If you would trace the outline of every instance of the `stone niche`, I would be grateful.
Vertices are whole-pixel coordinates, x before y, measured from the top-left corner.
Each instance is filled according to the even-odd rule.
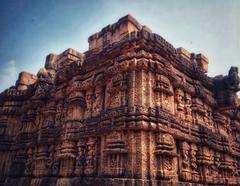
[[[156,80],[154,88],[155,94],[155,101],[158,107],[169,112],[174,113],[174,105],[173,88],[171,84],[169,79],[165,76],[164,75],[156,74]]]
[[[74,175],[75,166],[76,152],[76,146],[75,142],[71,142],[71,141],[64,140],[60,146],[57,154],[58,164],[59,165],[58,170],[59,170],[58,175],[64,177],[70,177]]]
[[[105,148],[103,152],[104,152],[104,162],[102,165],[104,168],[104,174],[110,177],[122,177],[124,174],[125,173],[126,161],[128,151],[126,147],[126,145],[123,134],[120,134],[122,133],[114,131],[116,132],[114,132],[106,137]]]
[[[159,179],[168,180],[174,181],[177,180],[177,157],[176,144],[174,139],[172,135],[168,134],[158,134],[156,137],[156,147],[154,153],[156,157],[157,165],[157,176]]]
[[[65,120],[68,121],[81,121],[83,119],[85,108],[85,100],[83,91],[73,89],[73,90],[70,91],[67,101],[66,105],[66,109],[67,111]]]
[[[111,82],[108,84],[107,88],[108,96],[106,97],[107,107],[109,109],[118,107],[122,105],[123,105],[125,93],[127,86],[127,82],[123,74],[118,74],[111,78]]]

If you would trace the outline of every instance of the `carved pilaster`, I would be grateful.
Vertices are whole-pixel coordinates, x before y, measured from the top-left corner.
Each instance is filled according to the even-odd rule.
[[[156,99],[157,107],[159,107],[164,110],[168,111],[172,113],[174,112],[174,105],[173,88],[168,78],[165,76],[157,74],[154,88]]]
[[[177,161],[176,146],[174,138],[169,134],[159,134],[157,137],[156,141],[156,145],[155,154],[157,162],[157,176],[159,179],[170,180],[177,180]]]
[[[125,172],[125,166],[127,156],[126,156],[128,151],[126,147],[126,144],[121,133],[119,132],[113,132],[113,133],[107,136],[104,152],[104,158],[105,160],[103,165],[101,166],[104,166],[104,174],[111,177],[122,177]]]
[[[86,144],[87,146],[87,150],[86,165],[84,170],[84,174],[88,176],[94,175],[96,172],[97,154],[96,156],[97,151],[96,144],[96,140],[93,138],[89,138]]]
[[[34,152],[33,162],[32,169],[33,169],[32,172],[33,176],[38,178],[47,176],[50,172],[49,159],[50,150],[48,146],[46,145],[40,145],[36,147],[33,152]]]
[[[57,155],[59,163],[59,175],[65,177],[69,177],[74,175],[75,164],[76,158],[76,146],[75,142],[66,140],[67,141],[63,141],[61,145],[59,150],[59,154]]]
[[[199,166],[200,174],[200,178],[202,182],[212,183],[213,182],[213,178],[211,174],[211,168],[213,164],[213,155],[210,150],[209,147],[203,146],[202,145],[199,149],[198,157],[197,158]]]

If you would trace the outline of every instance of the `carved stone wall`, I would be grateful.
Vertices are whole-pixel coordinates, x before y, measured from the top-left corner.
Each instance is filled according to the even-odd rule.
[[[81,54],[71,48],[58,55],[52,54],[47,56],[44,68],[40,69],[36,76],[25,72],[21,72],[15,86],[9,88],[0,94],[0,185],[9,186],[35,186],[114,185],[118,186],[151,185],[240,185],[240,101],[236,94],[240,89],[239,84],[238,67],[232,67],[227,76],[217,76],[213,78],[207,76],[208,60],[201,54],[190,53],[182,48],[175,49],[172,45],[146,27],[141,25],[132,17],[127,15],[115,23],[104,28],[99,32],[89,37],[89,50]]]

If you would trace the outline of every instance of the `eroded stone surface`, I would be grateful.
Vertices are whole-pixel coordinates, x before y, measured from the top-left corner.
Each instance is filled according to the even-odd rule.
[[[39,186],[112,185],[121,186],[144,185],[240,185],[240,112],[239,101],[235,93],[239,90],[239,83],[238,68],[232,67],[227,76],[208,77],[206,73],[208,69],[208,59],[201,54],[191,53],[182,48],[176,49],[159,35],[153,33],[147,27],[140,24],[129,15],[122,18],[118,22],[106,27],[99,32],[89,37],[89,50],[84,53],[69,49],[58,55],[54,54],[47,55],[45,67],[39,70],[36,76],[25,72],[20,74],[15,86],[11,87],[0,94],[0,185],[11,186]]]

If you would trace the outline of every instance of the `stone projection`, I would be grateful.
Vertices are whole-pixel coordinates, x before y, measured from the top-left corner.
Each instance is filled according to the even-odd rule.
[[[147,27],[140,24],[131,16],[127,15],[88,38],[89,50],[83,53],[69,49],[60,54],[49,54],[46,58],[45,67],[40,69],[36,76],[26,72],[20,73],[16,85],[9,88],[0,94],[0,186],[7,186],[148,186],[171,185],[179,186],[228,185],[240,185],[240,101],[236,94],[240,89],[240,81],[237,67],[232,67],[226,76],[207,77],[208,60],[204,55],[191,53],[181,47],[177,49],[160,36],[154,33]]]

